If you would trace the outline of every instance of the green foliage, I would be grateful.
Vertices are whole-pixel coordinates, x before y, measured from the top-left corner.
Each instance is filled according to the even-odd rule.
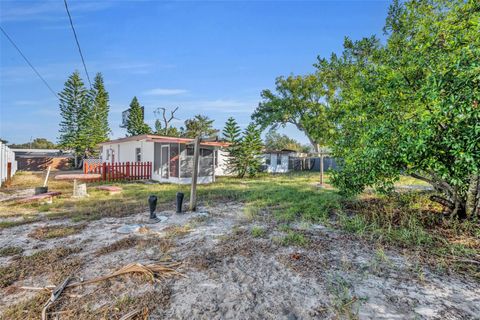
[[[254,124],[250,124],[243,133],[243,138],[231,147],[236,148],[234,156],[235,158],[234,162],[235,168],[235,172],[242,178],[247,175],[251,177],[255,176],[259,172],[261,164],[261,155],[263,147],[261,137],[261,130]]]
[[[241,135],[241,130],[236,121],[233,117],[229,117],[222,132],[224,137],[225,141],[233,144],[239,141],[240,141]]]
[[[166,128],[162,125],[162,123],[158,118],[155,122],[155,134],[165,136],[176,137],[180,137],[182,136],[182,132],[176,127],[172,126],[170,126]]]
[[[265,140],[265,148],[268,150],[284,150],[282,149],[293,150],[299,152],[303,152],[307,153],[310,151],[310,147],[307,145],[303,145],[294,139],[291,138],[284,134],[280,134],[274,130],[270,130],[266,135]]]
[[[338,130],[333,148],[336,156],[343,159],[341,164],[342,170],[335,174],[334,182],[344,193],[357,194],[369,185],[383,191],[389,191],[402,172],[410,174],[433,185],[444,197],[434,199],[445,205],[452,214],[462,217],[480,215],[480,185],[479,181],[480,167],[480,80],[478,76],[480,69],[479,5],[477,1],[453,1],[434,0],[430,1],[418,1],[394,2],[390,9],[385,28],[387,40],[383,46],[373,37],[354,42],[346,38],[343,54],[339,57],[333,54],[330,60],[320,59],[317,65],[318,75],[331,89],[328,99],[333,107]]]
[[[332,122],[330,120],[330,105],[321,99],[326,96],[327,92],[319,78],[315,75],[308,75],[304,76],[290,76],[286,78],[280,76],[276,80],[276,93],[269,90],[263,90],[261,96],[263,100],[253,113],[252,118],[255,122],[263,128],[280,125],[293,124],[307,136],[314,149],[318,152],[318,145],[326,145],[329,140],[329,136],[333,128]]]
[[[103,77],[101,73],[97,73],[94,79],[93,87],[91,93],[93,97],[93,104],[91,112],[90,124],[91,132],[90,141],[94,149],[97,144],[108,140],[108,137],[111,131],[109,127],[108,120],[109,108],[110,110],[109,101],[109,95],[105,88],[104,83]]]
[[[78,71],[75,71],[66,82],[63,91],[59,94],[60,100],[60,112],[62,119],[60,123],[60,128],[59,147],[61,148],[74,150],[77,155],[84,156],[95,154],[97,151],[97,144],[107,140],[110,130],[108,125],[109,99],[108,93],[104,86],[102,74],[98,73],[95,77],[93,87],[90,91],[86,89]],[[44,139],[44,141],[37,141],[48,148],[55,148]]]
[[[198,136],[203,137],[211,137],[217,134],[218,130],[213,128],[213,122],[215,121],[206,116],[198,114],[191,119],[187,119],[185,122],[185,126],[183,135],[188,138],[194,138]]]
[[[307,238],[302,234],[301,233],[291,230],[289,231],[288,231],[287,235],[283,237],[281,241],[282,245],[287,246],[295,245],[296,246],[305,246],[309,243],[309,239]]]
[[[144,118],[143,111],[138,100],[135,96],[130,103],[129,113],[126,126],[128,136],[132,136],[144,134],[151,134],[151,128],[144,122]]]
[[[92,100],[87,89],[86,89],[78,71],[75,71],[68,79],[65,83],[64,89],[59,93],[60,101],[60,116],[61,114],[59,145],[61,148],[74,150],[78,155],[85,155],[88,151],[89,146],[90,124],[89,118],[92,102]]]
[[[240,146],[241,138],[241,130],[236,121],[233,117],[228,118],[222,133],[225,141],[229,143],[229,146],[225,148],[227,152],[226,163],[226,168],[228,173],[233,174],[238,174],[237,170],[240,166],[239,159],[240,152],[241,150]]]
[[[258,238],[264,237],[266,235],[266,231],[263,227],[257,226],[253,226],[251,230],[251,233],[253,237]]]
[[[9,145],[10,148],[21,149],[26,149],[30,148],[37,149],[56,149],[57,147],[54,143],[44,138],[36,138],[31,142],[30,142],[19,144],[13,144]]]

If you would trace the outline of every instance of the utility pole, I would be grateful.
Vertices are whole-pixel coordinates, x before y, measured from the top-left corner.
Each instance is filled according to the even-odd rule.
[[[198,171],[199,163],[200,143],[200,139],[201,139],[198,135],[195,139],[194,144],[194,158],[193,169],[192,180],[190,196],[190,210],[192,211],[196,211],[196,191],[197,185]]]

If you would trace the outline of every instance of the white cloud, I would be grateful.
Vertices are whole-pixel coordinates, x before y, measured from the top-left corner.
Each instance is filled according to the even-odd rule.
[[[160,88],[154,88],[156,89],[152,89],[142,92],[146,95],[166,96],[177,95],[183,94],[188,92],[187,90],[183,89],[178,89]]]

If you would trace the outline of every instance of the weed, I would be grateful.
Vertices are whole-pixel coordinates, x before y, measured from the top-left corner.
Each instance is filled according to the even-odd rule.
[[[266,233],[266,231],[263,227],[257,226],[253,226],[251,230],[251,233],[253,237],[258,238],[264,237]]]
[[[352,295],[352,287],[345,279],[338,275],[334,275],[329,281],[327,288],[328,291],[331,296],[331,305],[335,314],[337,319],[358,319],[358,301],[360,300],[356,296]]]
[[[292,231],[288,231],[287,235],[282,238],[282,245],[287,246],[293,245],[298,246],[306,246],[309,242],[308,238],[307,238],[302,234],[298,232]]]

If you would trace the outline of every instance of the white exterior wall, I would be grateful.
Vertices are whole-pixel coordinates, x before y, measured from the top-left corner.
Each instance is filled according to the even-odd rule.
[[[7,178],[7,166],[8,162],[12,162],[11,171],[11,176],[12,176],[16,173],[17,167],[17,162],[15,159],[15,153],[8,147],[4,144],[5,143],[0,142],[0,186]]]
[[[218,149],[218,156],[217,161],[218,165],[215,169],[215,175],[218,176],[226,176],[231,175],[231,174],[227,172],[227,164],[228,152],[224,150],[220,149]]]
[[[115,157],[114,162],[136,162],[136,148],[141,148],[141,162],[152,162],[152,180],[164,182],[183,184],[191,184],[191,178],[185,178],[171,177],[168,179],[161,178],[160,173],[156,173],[154,169],[154,142],[148,142],[144,140],[139,141],[128,141],[117,143],[106,144],[102,145],[102,150],[101,154],[102,162],[111,162],[113,158],[107,158],[107,153],[109,149],[114,151]],[[205,176],[203,177],[198,177],[197,182],[200,184],[213,182],[213,176]],[[219,166],[215,169],[219,169],[219,172],[224,172],[224,165],[220,168],[220,163],[224,164],[225,160],[223,154],[219,159]]]
[[[139,141],[129,141],[118,143],[106,144],[102,146],[102,162],[112,162],[112,157],[108,158],[107,153],[109,149],[114,151],[114,162],[136,162],[136,148],[141,148],[141,162],[153,162],[153,142],[147,142],[143,140]]]
[[[289,155],[280,153],[280,154],[273,153],[271,154],[266,154],[265,156],[271,155],[270,156],[270,165],[267,166],[267,172],[272,173],[285,173],[289,171],[288,168]],[[282,157],[281,158],[281,164],[277,164],[278,156]]]

